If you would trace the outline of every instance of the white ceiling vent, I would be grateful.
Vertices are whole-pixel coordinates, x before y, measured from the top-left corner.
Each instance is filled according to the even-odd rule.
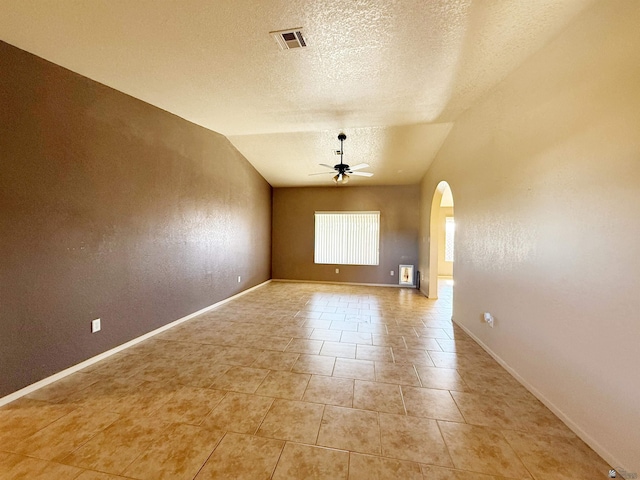
[[[284,30],[279,31],[269,32],[276,41],[282,50],[286,50],[298,48],[306,47],[306,43],[303,36],[302,32],[302,28],[298,28],[294,29]]]

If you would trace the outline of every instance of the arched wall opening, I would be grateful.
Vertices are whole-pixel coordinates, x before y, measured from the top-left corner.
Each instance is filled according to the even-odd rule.
[[[438,298],[439,282],[439,277],[453,278],[454,214],[454,206],[453,195],[449,184],[445,181],[441,181],[436,188],[432,200],[430,218],[429,267],[429,278],[428,297],[434,299]]]

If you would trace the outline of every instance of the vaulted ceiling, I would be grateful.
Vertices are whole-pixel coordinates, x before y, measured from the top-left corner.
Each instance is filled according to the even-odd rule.
[[[368,162],[374,177],[354,179],[349,185],[414,184],[423,176],[459,115],[556,35],[592,0],[223,0],[0,0],[0,39],[78,73],[140,99],[214,131],[224,134],[273,186],[331,185],[331,175],[308,176],[324,170],[318,163],[337,164],[338,133],[345,132],[344,161],[350,164]],[[308,47],[282,51],[268,32],[300,27]]]

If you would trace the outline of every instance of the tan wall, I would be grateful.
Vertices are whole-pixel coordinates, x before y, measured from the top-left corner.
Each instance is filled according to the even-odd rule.
[[[350,282],[381,284],[398,284],[398,269],[400,264],[417,265],[418,253],[418,233],[420,198],[420,186],[384,187],[358,187],[350,185],[341,187],[273,188],[273,229],[272,276],[276,279]],[[322,265],[314,263],[314,211],[340,211],[358,210],[380,211],[381,232],[380,237],[380,266]],[[334,273],[336,268],[340,270],[339,274]],[[389,275],[391,270],[395,272],[394,276]]]
[[[0,291],[0,397],[57,372],[270,278],[271,187],[224,137],[0,42]],[[102,332],[90,334],[90,320],[101,317]]]
[[[640,22],[640,2],[602,2],[585,12],[564,33],[531,58],[481,102],[460,118],[422,183],[423,190],[421,260],[422,270],[428,258],[428,211],[438,181],[447,180],[453,191],[457,224],[454,311],[454,320],[469,330],[566,419],[604,458],[628,471],[640,473],[639,351],[640,325],[640,61],[638,26]],[[485,310],[496,315],[495,329],[489,329],[480,319]]]
[[[446,217],[451,217],[454,213],[454,207],[439,207],[439,227],[438,254],[438,276],[453,276],[453,262],[445,261],[445,253],[446,237],[445,233]]]

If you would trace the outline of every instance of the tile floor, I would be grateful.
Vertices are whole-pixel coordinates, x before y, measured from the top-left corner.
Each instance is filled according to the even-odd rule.
[[[207,314],[180,325],[0,409],[0,479],[75,479],[79,480],[138,479],[368,479],[494,480],[501,479],[587,480],[607,478],[609,466],[466,335],[450,322],[452,287],[442,287],[441,298],[434,302],[409,289],[272,282]]]

